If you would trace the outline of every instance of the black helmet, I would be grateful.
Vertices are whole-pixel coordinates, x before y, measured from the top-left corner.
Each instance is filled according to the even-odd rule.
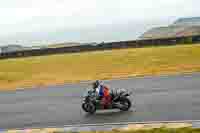
[[[93,89],[97,88],[99,85],[100,84],[98,80],[96,80],[93,84]]]

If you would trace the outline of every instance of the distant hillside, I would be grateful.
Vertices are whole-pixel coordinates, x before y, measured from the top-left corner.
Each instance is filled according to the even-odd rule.
[[[71,42],[67,42],[65,43],[61,43],[46,45],[40,45],[28,47],[26,47],[19,45],[5,45],[0,47],[0,53],[6,53],[18,51],[27,50],[34,50],[32,49],[36,50],[40,49],[53,48],[58,48],[69,47],[73,46],[88,45],[97,45],[99,44],[95,42],[87,43]]]
[[[193,36],[200,35],[200,17],[194,17],[190,18],[181,18],[176,21],[172,24],[168,26],[164,27],[156,27],[149,30],[139,37],[141,39],[156,39],[165,38],[180,37]]]
[[[64,43],[52,44],[45,47],[50,48],[55,48],[68,47],[74,46],[87,45],[96,45],[98,44],[94,42],[90,43],[85,43],[71,42],[67,42],[69,43]]]
[[[49,48],[56,48],[65,47],[76,46],[81,45],[81,43],[75,42],[69,42],[67,43],[63,43],[51,44],[46,47]]]
[[[181,18],[174,22],[172,25],[177,26],[200,26],[200,17],[192,17],[190,18]]]
[[[0,49],[0,53],[6,53],[18,51],[30,49],[29,47],[24,47],[20,45],[4,45],[6,46],[1,46]]]

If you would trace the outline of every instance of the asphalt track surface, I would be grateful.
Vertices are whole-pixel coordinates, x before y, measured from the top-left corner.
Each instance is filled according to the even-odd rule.
[[[122,112],[115,110],[99,112],[93,115],[88,115],[81,110],[81,102],[84,89],[90,87],[88,83],[70,84],[33,89],[7,92],[0,92],[0,128],[8,129],[13,128],[36,127],[58,126],[76,124],[110,123],[127,122],[159,121],[188,120],[200,120],[200,72],[188,75],[165,76],[147,77],[143,77],[127,79],[103,81],[105,84],[113,88],[124,88],[135,91],[131,99],[134,103],[136,110],[126,112]]]

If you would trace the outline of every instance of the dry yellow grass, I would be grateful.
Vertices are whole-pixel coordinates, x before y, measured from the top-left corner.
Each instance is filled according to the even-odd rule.
[[[154,47],[134,49],[126,49],[116,50],[102,51],[83,53],[66,54],[58,55],[43,56],[13,59],[0,60],[0,90],[14,89],[19,87],[32,86],[48,85],[69,82],[75,82],[83,80],[105,79],[126,77],[130,76],[145,75],[172,74],[176,73],[195,72],[200,71],[200,45],[196,44],[197,45],[182,45],[172,46]]]
[[[111,130],[105,131],[107,130],[87,131],[81,131],[78,133],[200,133],[200,129],[197,128],[193,129],[192,127],[192,123],[147,123],[145,124],[129,124],[125,126],[121,127],[115,128]],[[20,133],[24,132],[31,133],[70,133],[74,131],[70,131],[66,130],[69,128],[41,128],[39,129],[34,129],[16,130],[9,130],[4,132],[7,133]],[[88,129],[91,129],[91,127],[88,127]]]
[[[184,127],[186,128],[170,128],[160,127],[162,128],[157,128],[143,129],[135,130],[121,131],[113,129],[112,131],[86,131],[76,132],[79,133],[200,133],[200,129],[198,128]],[[63,129],[58,129],[54,128],[56,129],[36,129],[20,130],[13,130],[5,131],[5,133],[20,133],[24,132],[31,133],[70,133],[70,131],[66,131]]]

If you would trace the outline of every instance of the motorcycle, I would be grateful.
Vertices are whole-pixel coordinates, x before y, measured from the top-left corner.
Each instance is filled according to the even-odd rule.
[[[110,105],[106,107],[102,106],[101,99],[100,101],[97,95],[93,90],[89,90],[85,93],[82,104],[82,109],[86,112],[92,114],[93,114],[97,111],[95,110],[101,110],[116,109],[120,109],[122,111],[128,111],[132,105],[131,100],[130,102],[129,96],[133,93],[128,91],[124,89],[114,89],[113,91],[112,89],[110,93],[111,97],[111,101]]]

